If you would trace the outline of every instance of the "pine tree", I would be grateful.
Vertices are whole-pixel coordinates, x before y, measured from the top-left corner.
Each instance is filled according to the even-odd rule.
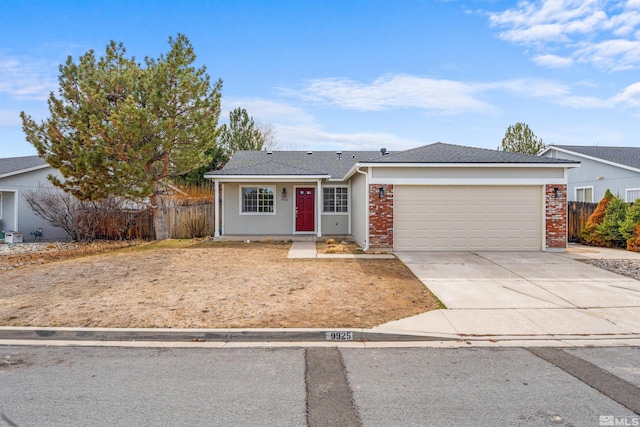
[[[76,64],[70,56],[60,68],[58,96],[51,92],[48,102],[51,117],[39,124],[22,111],[23,128],[27,139],[50,165],[60,171],[65,179],[49,178],[54,185],[72,194],[80,200],[102,200],[112,195],[137,200],[149,198],[154,218],[156,238],[161,239],[168,237],[160,208],[161,181],[179,176],[209,163],[216,145],[218,119],[220,114],[221,80],[211,83],[205,67],[195,68],[196,55],[190,42],[184,35],[178,34],[176,38],[169,37],[169,51],[157,59],[145,58],[144,66],[127,57],[125,47],[112,41],[106,48],[105,55],[97,60],[93,51],[86,52]]]
[[[601,236],[608,246],[613,247],[622,247],[626,246],[626,240],[623,236],[620,229],[620,225],[626,218],[628,206],[620,197],[613,197],[607,207],[603,222],[596,226],[596,233]]]
[[[526,123],[519,122],[514,125],[509,126],[502,140],[501,146],[497,149],[504,151],[532,155],[537,155],[546,147],[542,140],[536,136]]]

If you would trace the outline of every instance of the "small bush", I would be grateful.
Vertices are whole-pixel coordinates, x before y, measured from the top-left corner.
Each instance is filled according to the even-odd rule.
[[[640,198],[635,203],[628,208],[626,216],[624,220],[620,225],[620,231],[624,238],[627,239],[632,238],[634,234],[634,230],[636,226],[640,220]]]
[[[627,240],[627,250],[631,251],[640,252],[640,223],[639,221],[634,228],[633,236],[628,239]]]
[[[627,216],[628,204],[618,197],[614,197],[609,203],[607,207],[605,216],[602,222],[596,226],[596,233],[604,239],[606,247],[626,247],[626,240],[621,231],[621,225],[625,220]]]
[[[606,241],[598,234],[596,229],[604,220],[607,207],[610,202],[615,196],[607,189],[603,198],[601,199],[592,215],[588,218],[587,222],[580,235],[580,242],[587,245],[596,246],[606,246]]]

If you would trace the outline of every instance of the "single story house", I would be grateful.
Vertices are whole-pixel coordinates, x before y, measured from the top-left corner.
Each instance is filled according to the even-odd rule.
[[[310,235],[317,238],[335,235],[349,235],[366,250],[380,248],[398,251],[527,250],[562,251],[566,246],[567,211],[566,206],[567,172],[580,165],[578,161],[527,155],[440,143],[435,143],[404,151],[389,153],[384,149],[375,152],[295,151],[238,151],[221,170],[208,172],[205,177],[213,181],[216,195],[215,223],[220,225],[214,237]]]
[[[24,197],[25,192],[29,190],[35,190],[41,187],[53,187],[47,179],[47,175],[58,172],[37,156],[28,156],[24,157],[0,158],[0,231],[7,232],[21,232],[24,241],[45,240],[64,240],[67,236],[64,230],[51,225],[45,220],[37,216],[29,206]]]
[[[597,202],[602,199],[607,189],[616,194],[628,202],[633,202],[640,197],[640,147],[573,146],[569,145],[550,145],[539,155],[549,158],[561,158],[580,162],[580,168],[568,170],[568,201]]]

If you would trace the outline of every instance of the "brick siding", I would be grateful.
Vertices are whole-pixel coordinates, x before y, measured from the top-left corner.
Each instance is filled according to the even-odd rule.
[[[546,249],[562,249],[566,248],[567,240],[567,186],[560,184],[553,184],[551,185],[546,185],[545,192],[545,222],[546,244]],[[558,188],[557,197],[556,196],[555,188]]]
[[[394,185],[369,185],[369,248],[393,248],[393,207],[394,199],[393,195]],[[384,194],[383,198],[379,198],[379,190],[381,186],[384,190]]]

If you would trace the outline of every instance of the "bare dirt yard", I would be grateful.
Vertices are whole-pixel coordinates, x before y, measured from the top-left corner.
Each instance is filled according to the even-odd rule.
[[[290,243],[222,242],[183,240],[168,240],[121,248],[110,245],[47,245],[43,251],[24,254],[0,250],[0,326],[133,327],[192,328],[369,327],[438,308],[439,302],[402,263],[395,259],[287,259]]]

